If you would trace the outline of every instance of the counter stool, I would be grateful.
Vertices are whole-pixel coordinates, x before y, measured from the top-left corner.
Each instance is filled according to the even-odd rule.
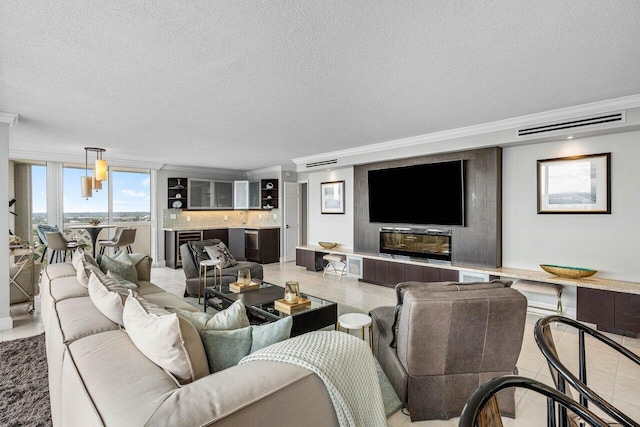
[[[365,338],[365,327],[369,327],[369,336],[370,346],[373,352],[373,339],[372,318],[366,314],[358,313],[348,313],[346,314],[340,315],[336,324],[336,330],[340,330],[342,328],[347,329],[347,332],[352,329],[360,329],[362,339],[366,341]]]
[[[220,286],[222,286],[222,270],[220,266],[221,261],[217,259],[201,260],[199,266],[198,298],[198,302],[200,305],[201,296],[207,284],[207,277],[208,267],[212,267],[213,273],[213,286],[217,286],[217,277],[219,272]]]
[[[556,310],[556,314],[562,316],[563,314],[563,308],[561,299],[563,286],[561,285],[551,283],[526,280],[521,279],[514,282],[511,286],[511,288],[521,291],[556,296],[557,300]],[[534,308],[542,308],[540,307],[530,306]]]
[[[341,281],[342,276],[346,274],[346,256],[337,254],[328,254],[323,256],[323,259],[328,262],[325,266],[323,273],[323,278],[327,273],[339,275]],[[342,267],[338,269],[335,265],[342,264]]]

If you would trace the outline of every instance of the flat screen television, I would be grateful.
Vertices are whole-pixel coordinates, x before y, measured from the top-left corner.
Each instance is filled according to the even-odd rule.
[[[398,223],[432,225],[464,225],[464,160],[451,161],[368,171],[369,211],[369,221],[376,223]]]

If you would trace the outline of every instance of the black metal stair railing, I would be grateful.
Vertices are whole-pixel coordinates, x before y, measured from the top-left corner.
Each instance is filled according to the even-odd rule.
[[[598,427],[607,427],[606,422],[593,413],[587,408],[572,399],[567,395],[545,384],[533,379],[515,375],[508,375],[494,378],[486,382],[476,390],[468,400],[462,411],[459,421],[458,427],[475,427],[480,425],[479,420],[484,407],[499,391],[509,388],[524,388],[545,396],[547,401],[547,427],[566,427],[570,425],[567,410],[578,416],[581,420],[591,426]],[[498,419],[497,425],[501,425],[501,421]],[[497,424],[490,424],[493,427]]]
[[[534,337],[537,344],[546,359],[557,389],[562,393],[571,393],[567,388],[567,383],[580,393],[580,404],[587,409],[590,401],[615,421],[625,426],[640,427],[640,424],[632,419],[599,395],[588,386],[586,361],[587,357],[585,349],[585,333],[605,344],[630,360],[640,367],[640,357],[601,333],[575,320],[563,316],[551,315],[538,320],[534,328]],[[561,323],[577,329],[579,340],[578,356],[579,364],[577,377],[559,359],[551,332],[551,325],[555,323]]]

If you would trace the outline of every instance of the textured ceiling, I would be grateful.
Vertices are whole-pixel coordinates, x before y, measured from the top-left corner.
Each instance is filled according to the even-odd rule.
[[[12,128],[11,149],[77,155],[87,145],[107,148],[106,157],[193,166],[249,170],[278,165],[293,166],[291,159],[640,93],[640,1],[573,0],[429,1],[420,0],[284,1],[45,1],[3,0],[0,4],[0,111],[20,114],[19,124]]]

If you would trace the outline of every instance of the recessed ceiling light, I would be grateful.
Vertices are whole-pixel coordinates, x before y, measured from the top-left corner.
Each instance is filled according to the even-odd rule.
[[[570,136],[565,137],[565,139],[569,140],[571,139],[573,139],[576,138],[572,135],[568,135]]]

